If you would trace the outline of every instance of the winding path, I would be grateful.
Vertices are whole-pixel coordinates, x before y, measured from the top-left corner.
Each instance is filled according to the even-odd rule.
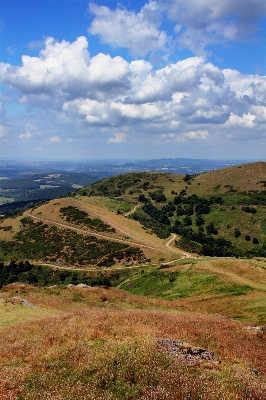
[[[54,221],[49,219],[43,218],[38,217],[27,212],[26,215],[34,219],[58,226],[60,226],[69,229],[74,230],[83,234],[88,235],[99,237],[105,239],[122,243],[129,245],[136,246],[149,249],[158,251],[167,252],[168,254],[168,251],[161,248],[142,244],[142,243],[128,241],[128,240],[114,238],[104,234],[96,233],[93,231],[86,230],[74,227],[70,225]]]
[[[184,256],[180,258],[182,259],[183,258],[188,258],[187,257],[191,258],[195,258],[195,257],[191,255],[191,254],[180,249],[175,247],[174,248],[170,246],[172,242],[176,239],[177,235],[173,233],[172,232],[172,237],[167,241],[166,246],[166,248],[167,246],[170,250],[175,251],[179,253],[182,253],[183,255]]]

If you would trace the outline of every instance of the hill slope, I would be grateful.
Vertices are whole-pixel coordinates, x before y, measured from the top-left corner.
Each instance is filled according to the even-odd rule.
[[[266,258],[240,259],[232,256],[237,255],[263,254],[266,230],[264,180],[265,164],[257,163],[194,176],[151,173],[127,174],[107,179],[76,192],[73,196],[47,202],[20,215],[2,220],[0,224],[0,330],[2,341],[1,350],[0,397],[8,399],[86,399],[157,399],[239,399],[260,400],[266,397],[265,341],[266,299]],[[228,257],[208,257],[204,252],[223,256],[225,252]]]
[[[81,201],[86,201],[87,196],[92,197],[98,196],[106,207],[126,215],[128,204],[137,205],[131,217],[138,221],[149,231],[162,238],[166,238],[172,233],[176,233],[182,238],[177,245],[185,250],[206,255],[215,255],[226,256],[230,255],[243,256],[248,255],[266,256],[266,251],[264,247],[266,227],[265,209],[266,203],[266,163],[259,162],[220,170],[197,175],[174,175],[163,173],[131,173],[105,179],[75,193],[76,197]]]

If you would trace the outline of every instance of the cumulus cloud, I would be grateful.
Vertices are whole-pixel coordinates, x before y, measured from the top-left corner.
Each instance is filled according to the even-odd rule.
[[[195,131],[189,131],[184,133],[178,138],[180,141],[189,140],[207,140],[209,137],[210,136],[208,130],[199,130]]]
[[[249,113],[247,114],[243,114],[243,116],[238,116],[232,113],[231,113],[229,118],[224,125],[226,127],[231,127],[238,126],[246,128],[252,128],[255,126],[255,122],[254,121],[256,116]]]
[[[41,136],[41,133],[37,127],[29,123],[26,123],[25,128],[25,133],[19,135],[19,138],[25,140],[31,139],[35,137]]]
[[[212,44],[229,43],[233,41],[246,40],[255,31],[258,20],[266,14],[266,5],[265,0],[225,0],[221,1],[213,0],[171,0],[151,0],[142,7],[138,13],[119,7],[113,10],[105,6],[100,6],[94,3],[89,3],[89,9],[94,18],[87,31],[92,35],[98,35],[102,43],[128,48],[134,56],[144,56],[151,51],[167,53],[174,43],[174,39],[179,46],[190,49],[197,55],[206,55],[206,47]],[[161,29],[166,14],[176,24],[172,36]]]
[[[87,49],[88,43],[86,37],[80,37],[72,43],[65,41],[57,42],[52,38],[47,38],[44,49],[40,51],[39,57],[22,56],[22,67],[14,67],[8,64],[0,63],[1,83],[18,88],[22,94],[20,101],[23,104],[31,104],[43,106],[54,106],[65,100],[82,96],[89,96],[90,91],[93,91],[92,96],[97,96],[97,87],[100,93],[108,91],[110,96],[114,90],[117,94],[121,88],[125,89],[128,85],[127,76],[129,72],[129,67],[127,62],[123,58],[119,56],[112,58],[109,55],[99,54],[91,58]]]
[[[245,40],[256,28],[256,24],[261,17],[266,15],[266,4],[264,0],[251,0],[247,1],[239,0],[225,0],[221,1],[213,0],[186,0],[186,3],[182,0],[167,0],[159,2],[162,9],[167,10],[169,18],[173,20],[176,24],[175,31],[178,43],[182,46],[190,49],[196,54],[205,54],[205,47],[211,44],[221,43],[225,43],[236,40]]]
[[[116,132],[114,137],[108,139],[108,143],[121,143],[126,141],[126,134],[122,132],[118,133],[119,132]]]
[[[47,129],[50,142],[55,143],[62,139],[56,134],[58,125],[64,128],[64,137],[73,140],[83,136],[96,134],[98,128],[107,128],[115,133],[108,143],[118,143],[126,138],[116,133],[128,129],[127,134],[171,134],[184,140],[207,140],[216,134],[216,127],[222,130],[229,130],[238,127],[258,129],[266,122],[266,76],[246,75],[231,69],[220,69],[202,57],[194,56],[154,70],[151,63],[144,60],[136,60],[129,62],[118,56],[113,58],[109,55],[100,53],[90,58],[87,39],[82,37],[71,43],[66,41],[56,42],[53,38],[48,38],[38,57],[22,56],[22,66],[15,67],[5,63],[0,63],[0,82],[19,92],[21,104],[30,106],[32,110],[37,107],[42,110],[42,121],[45,114],[49,115],[50,127],[53,123],[52,131]],[[35,125],[28,122],[25,127],[25,132],[19,135],[20,139],[28,140],[42,134]],[[3,115],[0,124],[5,127]],[[169,136],[164,140],[175,140]]]
[[[112,10],[105,6],[99,6],[94,3],[89,3],[89,9],[94,18],[88,30],[90,34],[99,36],[102,43],[106,43],[115,46],[128,48],[134,56],[145,56],[148,52],[161,50],[166,51],[170,39],[165,32],[159,29],[160,23],[158,16],[160,11],[156,1],[151,1],[142,8],[138,14],[120,7],[115,10]]]

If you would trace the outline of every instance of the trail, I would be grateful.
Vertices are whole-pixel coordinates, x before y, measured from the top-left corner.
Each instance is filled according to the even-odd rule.
[[[202,269],[211,271],[211,272],[228,277],[232,281],[238,284],[245,285],[247,285],[257,290],[266,292],[266,285],[255,282],[248,278],[243,277],[235,273],[224,268],[222,268],[215,266],[215,262],[205,262],[197,264],[193,267],[196,269],[202,270]]]
[[[122,229],[109,218],[104,217],[98,213],[92,212],[90,208],[83,203],[77,200],[71,199],[72,204],[84,211],[90,215],[96,218],[100,218],[101,220],[109,225],[119,232],[126,236],[127,236],[134,240],[138,243],[149,248],[151,248],[158,251],[166,252],[167,251],[163,248],[163,244],[161,247],[160,245],[156,246],[150,246],[149,242],[139,238],[139,237],[133,234],[129,231],[124,229]],[[137,204],[134,208],[134,209],[129,212],[129,214],[134,212],[136,208],[140,206],[140,204]],[[170,249],[172,253],[175,250],[169,247],[169,251]],[[109,213],[110,211],[104,206]],[[122,217],[124,216],[119,216]]]
[[[132,210],[125,214],[123,215],[127,217],[128,216],[134,213],[139,206],[140,208],[140,204],[137,204]]]
[[[167,247],[171,250],[176,252],[181,253],[183,254],[183,258],[182,256],[181,259],[189,257],[190,258],[196,258],[189,253],[182,250],[178,248],[174,248],[170,246],[172,242],[176,239],[177,235],[172,233],[172,237],[167,241],[166,246]]]
[[[108,271],[124,270],[140,268],[143,268],[143,265],[137,265],[125,267],[125,266],[118,267],[98,268],[94,267],[90,268],[83,268],[72,266],[74,267],[66,266],[60,266],[57,264],[46,263],[44,262],[33,260],[28,260],[31,264],[35,264],[44,266],[53,267],[59,269],[74,271],[86,271],[97,272],[101,273],[105,268]]]
[[[86,230],[74,227],[67,224],[57,222],[45,218],[41,218],[31,214],[27,212],[28,213],[25,214],[34,219],[58,226],[69,229],[74,230],[83,234],[88,235],[99,237],[105,239],[122,243],[129,245],[145,248],[158,251],[167,252],[168,254],[168,251],[160,248],[146,245],[143,244],[138,242],[132,242],[127,240],[114,238],[104,234],[96,233],[93,231]]]
[[[93,212],[90,210],[81,202],[80,201],[71,199],[72,204],[79,208],[80,210],[84,211],[95,218],[100,218],[101,220],[117,230],[117,231],[122,233],[124,235],[129,236],[134,239],[137,240],[139,239],[135,236],[122,229],[118,226],[108,219],[108,220],[98,214]],[[100,202],[101,205],[108,211],[109,211],[107,207],[105,206]]]

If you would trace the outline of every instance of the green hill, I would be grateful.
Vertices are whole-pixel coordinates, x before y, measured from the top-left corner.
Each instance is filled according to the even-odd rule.
[[[229,168],[197,175],[175,175],[163,173],[152,173],[148,172],[125,174],[105,179],[75,193],[80,198],[88,196],[97,196],[112,199],[113,205],[117,203],[117,213],[129,204],[137,204],[141,205],[130,216],[141,223],[144,227],[164,239],[172,233],[179,235],[178,246],[188,251],[206,255],[231,256],[266,256],[265,238],[266,228],[265,208],[266,204],[266,163],[259,162]]]

